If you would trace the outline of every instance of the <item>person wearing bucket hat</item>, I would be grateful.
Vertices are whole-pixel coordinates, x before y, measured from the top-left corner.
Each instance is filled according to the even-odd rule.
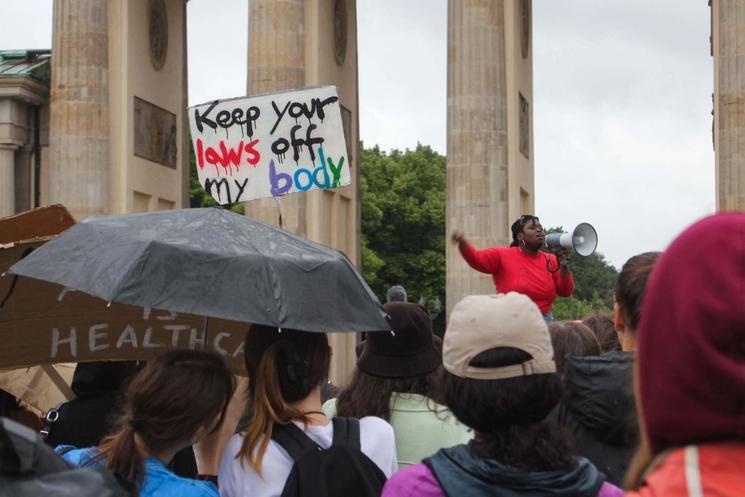
[[[399,468],[414,464],[431,455],[441,448],[465,442],[472,436],[468,428],[457,422],[452,414],[438,402],[438,379],[442,369],[442,356],[436,344],[429,315],[423,307],[417,304],[400,302],[390,302],[384,305],[392,332],[369,333],[360,355],[350,384],[340,392],[338,399],[333,399],[324,404],[324,411],[330,416],[336,415],[350,417],[377,416],[389,421],[394,429]]]
[[[621,497],[622,490],[606,482],[604,476],[587,459],[574,457],[567,433],[562,428],[544,420],[561,398],[562,383],[553,360],[553,351],[547,326],[539,309],[527,296],[512,292],[507,294],[467,296],[452,309],[443,344],[443,396],[445,403],[458,420],[476,431],[472,442],[440,450],[433,456],[394,474],[383,489],[383,497],[394,497],[414,495],[425,497],[488,496]]]

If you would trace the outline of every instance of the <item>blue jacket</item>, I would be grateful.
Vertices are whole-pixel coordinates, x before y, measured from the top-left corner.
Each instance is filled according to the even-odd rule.
[[[188,497],[219,497],[218,490],[211,482],[200,481],[179,477],[172,472],[159,460],[155,458],[146,458],[144,462],[145,470],[145,475],[139,492],[141,497],[161,497],[165,496]],[[105,465],[105,460],[99,457],[97,448],[88,448],[71,450],[62,454],[62,458],[73,465],[81,467],[96,467]],[[58,446],[55,450],[59,452],[70,447],[68,446]]]

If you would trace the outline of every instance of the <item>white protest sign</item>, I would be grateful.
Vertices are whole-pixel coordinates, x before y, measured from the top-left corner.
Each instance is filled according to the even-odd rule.
[[[350,184],[351,179],[337,90],[333,85],[258,96],[215,101],[191,107],[188,112],[200,184],[220,205],[311,190],[335,188]]]

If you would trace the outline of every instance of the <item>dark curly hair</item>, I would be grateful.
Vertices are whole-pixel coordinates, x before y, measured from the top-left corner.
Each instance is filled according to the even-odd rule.
[[[441,404],[439,382],[442,372],[441,366],[431,372],[423,375],[398,378],[387,378],[374,376],[355,368],[352,378],[348,386],[339,393],[336,404],[336,416],[359,418],[367,416],[375,416],[390,421],[390,398],[393,393],[411,393],[421,395]]]
[[[557,373],[538,374],[498,380],[481,380],[459,377],[445,371],[442,385],[445,403],[459,421],[477,432],[471,447],[479,458],[494,459],[505,465],[528,471],[543,471],[566,470],[573,468],[576,463],[569,434],[556,424],[544,421],[548,414],[559,402],[563,393],[562,381]],[[509,347],[499,347],[482,352],[472,359],[469,365],[477,367],[493,367],[519,364],[531,359],[531,355],[521,350]]]
[[[518,246],[519,244],[517,237],[518,234],[523,232],[524,227],[531,221],[540,222],[538,217],[530,214],[523,215],[511,225],[512,241],[510,247]]]

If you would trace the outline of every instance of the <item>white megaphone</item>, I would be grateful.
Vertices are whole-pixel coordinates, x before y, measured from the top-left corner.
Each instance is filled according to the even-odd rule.
[[[546,244],[549,249],[555,249],[559,248],[574,249],[578,255],[585,257],[592,255],[596,250],[598,242],[597,232],[591,224],[587,223],[581,223],[570,233],[553,233],[546,236]]]

